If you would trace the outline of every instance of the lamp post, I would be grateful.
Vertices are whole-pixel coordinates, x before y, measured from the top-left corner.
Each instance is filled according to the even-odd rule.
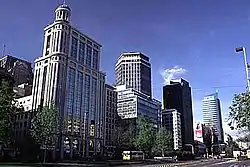
[[[246,48],[244,47],[238,47],[235,49],[236,53],[243,52],[244,61],[246,74],[247,84],[247,90],[250,91],[250,87],[249,76],[249,71],[247,70],[249,70],[247,61],[247,57]]]

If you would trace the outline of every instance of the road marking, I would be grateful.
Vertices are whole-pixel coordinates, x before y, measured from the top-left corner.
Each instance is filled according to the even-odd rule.
[[[221,162],[210,165],[212,166],[221,165],[222,164],[226,164],[232,162],[236,162],[236,160],[230,160],[222,162]]]

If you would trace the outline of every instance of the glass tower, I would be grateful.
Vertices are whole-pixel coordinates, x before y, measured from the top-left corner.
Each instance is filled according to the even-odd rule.
[[[100,53],[101,45],[75,28],[70,25],[71,9],[65,3],[56,8],[54,22],[44,28],[44,44],[42,56],[35,60],[35,71],[33,85],[33,102],[32,107],[34,110],[48,102],[53,101],[59,109],[60,115],[63,121],[61,122],[63,129],[60,129],[61,133],[56,146],[60,153],[61,159],[65,156],[69,157],[78,156],[88,156],[102,154],[103,150],[104,111],[105,89],[105,74],[99,70],[100,62]]]

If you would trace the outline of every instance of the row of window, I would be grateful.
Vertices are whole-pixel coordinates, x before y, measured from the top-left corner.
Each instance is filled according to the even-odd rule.
[[[71,49],[71,53],[70,54],[72,58],[77,60],[81,63],[96,70],[98,70],[98,65],[99,61],[98,56],[99,58],[99,51],[95,49],[94,49],[90,46],[86,46],[85,43],[79,40],[75,37],[72,37]],[[79,46],[78,44],[79,42]]]
[[[28,124],[27,125],[27,121],[23,122],[16,122],[14,125],[16,129],[20,128],[24,128],[22,127],[26,128]]]
[[[74,38],[78,39],[78,37],[80,41],[86,41],[86,38],[77,33],[78,32],[72,31],[72,36],[73,34]],[[91,46],[92,46],[98,50],[100,49],[98,45],[97,44],[93,44],[93,42],[92,42],[88,40],[87,39],[87,44]]]

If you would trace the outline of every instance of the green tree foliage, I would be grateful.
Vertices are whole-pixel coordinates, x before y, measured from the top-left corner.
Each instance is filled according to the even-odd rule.
[[[152,148],[154,144],[155,138],[153,126],[149,118],[145,117],[143,117],[139,119],[139,133],[136,137],[134,142],[136,147],[141,150],[143,151],[147,151],[151,152]]]
[[[32,119],[31,130],[31,135],[39,145],[44,145],[53,144],[53,142],[55,138],[59,133],[59,112],[57,108],[54,104],[55,103],[50,103],[38,109],[36,114],[33,120]]]
[[[250,142],[250,134],[246,134],[243,136],[238,138],[236,141],[243,142]]]
[[[206,147],[209,154],[211,154],[211,153],[212,149],[211,151],[212,143],[212,132],[211,128],[207,126],[203,126],[203,137],[204,143]]]
[[[231,106],[228,108],[230,109],[228,119],[228,124],[231,128],[232,129],[240,129],[250,131],[250,93],[248,92],[243,92],[245,93],[236,94],[233,99],[232,102]]]
[[[238,145],[233,139],[231,135],[227,134],[227,141],[226,154],[231,157],[233,156],[233,151],[235,150],[239,150],[239,146]]]
[[[14,94],[12,87],[9,86],[8,82],[4,80],[0,80],[0,141],[6,144],[10,141],[10,138],[12,126],[12,118],[13,114],[16,109],[15,105]]]
[[[129,128],[125,129],[119,126],[118,128],[117,126],[116,133],[117,134],[116,141],[117,149],[118,149],[117,151],[121,152],[125,150],[133,150],[134,148],[134,137],[133,139],[134,134],[133,129],[132,127],[127,127]]]
[[[157,133],[156,136],[155,143],[153,149],[156,154],[160,152],[161,152],[162,157],[166,156],[165,155],[166,150],[167,151],[171,151],[173,150],[173,146],[172,135],[166,128],[162,127],[161,127]]]

